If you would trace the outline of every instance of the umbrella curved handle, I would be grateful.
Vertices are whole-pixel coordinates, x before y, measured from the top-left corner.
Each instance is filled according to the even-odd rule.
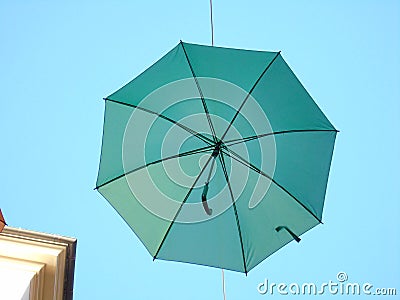
[[[279,226],[274,229],[278,232],[282,230],[283,229],[285,229],[291,236],[295,241],[299,243],[302,240],[286,226]]]
[[[208,215],[211,215],[212,213],[212,209],[209,208],[207,201],[208,184],[208,181],[204,186],[202,194],[202,201],[203,207],[205,211]]]

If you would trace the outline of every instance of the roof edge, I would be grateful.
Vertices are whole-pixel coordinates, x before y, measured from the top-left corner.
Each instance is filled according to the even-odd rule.
[[[76,258],[77,238],[68,237],[54,234],[45,233],[29,230],[7,226],[6,225],[1,233],[1,235],[12,237],[16,237],[24,240],[41,242],[49,244],[65,246],[66,250],[65,273],[64,277],[63,296],[63,300],[73,300],[73,286],[74,282],[75,262]]]

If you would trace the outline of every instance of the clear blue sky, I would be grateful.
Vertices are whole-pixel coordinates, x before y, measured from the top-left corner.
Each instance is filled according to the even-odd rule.
[[[74,298],[78,300],[91,299],[221,299],[221,270],[173,262],[153,261],[143,246],[108,203],[94,189],[100,152],[104,104],[102,99],[133,78],[182,40],[193,43],[210,44],[209,1],[41,1],[20,1],[2,0],[0,4],[0,73],[1,101],[0,117],[1,139],[0,156],[1,208],[10,226],[76,237],[78,241]],[[338,271],[345,271],[352,282],[370,282],[376,287],[395,287],[400,295],[400,133],[400,2],[388,0],[286,1],[238,1],[214,0],[215,45],[220,46],[266,50],[282,50],[283,56],[333,124],[339,129],[328,186],[322,225],[305,234],[301,243],[290,243],[251,271],[247,278],[241,273],[225,272],[227,299],[254,299],[273,298],[257,293],[257,284],[267,278],[273,282],[296,283],[335,281]]]

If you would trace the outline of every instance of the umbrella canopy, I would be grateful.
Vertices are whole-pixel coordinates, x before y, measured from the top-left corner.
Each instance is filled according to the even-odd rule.
[[[212,266],[246,273],[270,255],[292,240],[300,241],[299,236],[321,222],[328,175],[337,131],[318,107],[278,52],[254,51],[205,46],[180,42],[177,46],[140,75],[106,98],[102,151],[96,189],[104,196],[136,234],[153,258]]]

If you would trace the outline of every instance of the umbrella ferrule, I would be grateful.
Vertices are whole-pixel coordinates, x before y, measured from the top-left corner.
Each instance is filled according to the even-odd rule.
[[[214,158],[218,156],[220,149],[219,148],[215,148],[212,154],[212,158],[213,156]]]
[[[218,141],[220,142],[217,142],[212,154],[212,157],[215,157],[213,158],[217,157],[221,149],[222,145],[222,141]]]

